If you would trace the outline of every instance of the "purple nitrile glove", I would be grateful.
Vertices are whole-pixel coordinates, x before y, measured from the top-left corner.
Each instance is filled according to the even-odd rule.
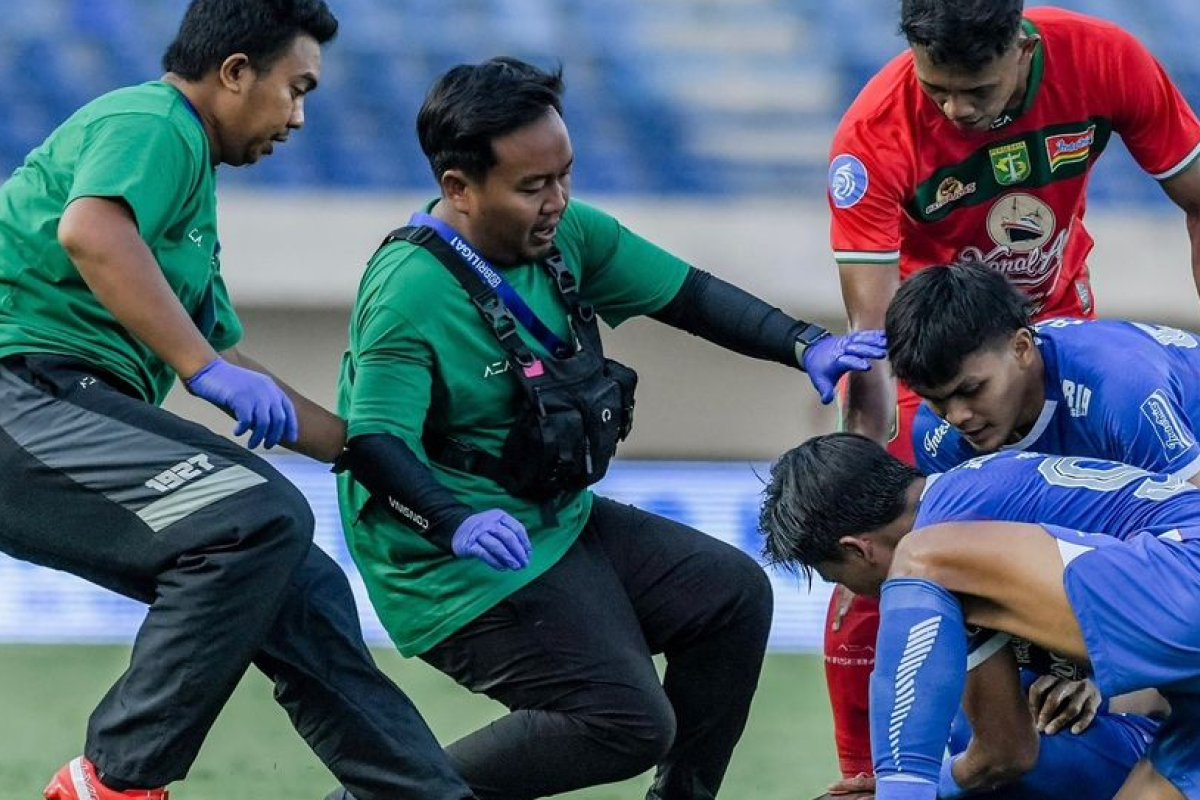
[[[495,570],[518,570],[527,566],[532,547],[528,535],[522,523],[502,510],[492,509],[468,516],[458,527],[452,537],[451,547],[456,556],[478,558]]]
[[[807,373],[823,404],[828,404],[833,400],[837,382],[844,373],[850,371],[865,371],[871,368],[871,361],[887,357],[885,332],[881,330],[862,330],[843,336],[826,336],[814,342],[803,350],[801,367]]]
[[[262,443],[268,450],[283,440],[295,442],[298,437],[298,420],[291,400],[269,375],[233,365],[219,356],[185,381],[186,387],[192,394],[231,412],[238,422],[233,434],[238,437],[249,429],[252,433],[246,445],[252,449]]]

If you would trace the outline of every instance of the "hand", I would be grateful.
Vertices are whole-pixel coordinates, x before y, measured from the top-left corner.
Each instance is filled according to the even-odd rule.
[[[846,371],[865,371],[871,368],[871,360],[883,359],[887,356],[885,333],[880,330],[865,330],[851,333],[845,336],[827,336],[817,340],[803,350],[800,367],[807,373],[823,404],[829,404],[834,398],[836,383]]]
[[[459,526],[453,535],[451,544],[454,554],[459,557],[476,557],[495,570],[518,570],[527,566],[532,547],[525,528],[517,519],[497,508],[468,516]]]
[[[282,440],[294,442],[298,437],[298,420],[291,400],[269,375],[236,366],[218,356],[185,381],[186,388],[193,394],[232,413],[238,423],[234,431],[234,436],[239,436],[248,430],[253,431],[247,445],[251,450],[261,443],[269,450]]]
[[[862,772],[851,778],[845,778],[829,785],[827,792],[827,796],[842,796],[873,795],[876,787],[875,776]]]
[[[1101,704],[1101,693],[1091,680],[1073,681],[1044,674],[1031,685],[1028,698],[1029,706],[1039,732],[1053,734],[1069,726],[1072,734],[1082,733],[1093,721]]]
[[[839,632],[844,619],[849,610],[851,604],[856,596],[853,591],[840,584],[834,586],[835,606],[831,622],[831,627],[834,632]]]

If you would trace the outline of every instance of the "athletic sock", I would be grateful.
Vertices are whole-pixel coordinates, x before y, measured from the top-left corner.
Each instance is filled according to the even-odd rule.
[[[877,787],[876,800],[934,800],[950,726],[960,702],[965,681],[967,647],[961,606],[953,595],[933,582],[915,577],[886,580],[881,593],[880,621],[875,670],[871,679],[871,736]]]

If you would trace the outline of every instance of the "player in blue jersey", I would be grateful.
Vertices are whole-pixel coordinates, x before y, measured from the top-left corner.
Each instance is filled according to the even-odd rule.
[[[1200,607],[1200,491],[1187,482],[1106,460],[1006,452],[975,459],[948,473],[925,478],[862,436],[836,434],[815,438],[784,455],[773,468],[760,519],[770,560],[844,584],[860,594],[880,593],[882,620],[871,692],[872,735],[879,800],[950,798],[981,790],[995,783],[997,758],[987,748],[1004,748],[1009,763],[1026,764],[1039,747],[1028,712],[1020,713],[1012,663],[992,632],[1001,632],[1062,655],[1088,669],[1106,698],[1155,687],[1171,702],[1171,714],[1116,796],[1120,800],[1200,797],[1200,635],[1194,609]],[[1070,754],[1043,746],[1033,771],[1022,779],[1039,785],[1014,794],[1018,797],[1109,797],[1120,772],[1104,760],[1113,744],[1085,747],[1081,736]],[[961,697],[977,737],[951,762],[941,757]],[[1126,727],[1111,739],[1124,742],[1127,771],[1139,736],[1150,731]],[[969,654],[988,675],[972,673],[962,694]],[[988,700],[981,714],[979,693]]]
[[[1200,337],[1174,328],[1120,321],[1055,319],[1031,327],[1025,297],[1000,274],[976,264],[960,264],[925,268],[902,285],[886,313],[889,356],[895,374],[925,399],[912,427],[916,466],[927,474],[943,471],[979,454],[1006,448],[1105,458],[1195,481],[1200,480],[1200,449],[1196,434],[1200,419]]]

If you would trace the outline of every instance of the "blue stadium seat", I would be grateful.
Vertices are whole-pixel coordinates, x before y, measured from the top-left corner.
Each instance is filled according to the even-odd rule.
[[[896,0],[756,0],[738,3],[697,0],[423,0],[335,0],[342,24],[338,40],[326,55],[323,88],[309,99],[307,129],[258,169],[230,171],[223,181],[237,186],[308,189],[330,187],[370,190],[427,190],[433,187],[413,130],[416,111],[432,77],[454,64],[510,53],[545,66],[564,65],[567,81],[566,114],[577,147],[576,184],[581,192],[734,195],[775,193],[789,197],[822,196],[828,137],[843,110],[873,73],[905,45],[896,29]],[[161,55],[188,0],[37,0],[22,5],[20,24],[0,27],[0,175],[9,172],[51,129],[87,99],[115,87],[159,77]],[[1115,20],[1132,30],[1157,54],[1193,104],[1200,104],[1200,19],[1193,0],[1053,0],[1055,4]],[[1095,177],[1092,200],[1160,204],[1167,201],[1116,142]]]

